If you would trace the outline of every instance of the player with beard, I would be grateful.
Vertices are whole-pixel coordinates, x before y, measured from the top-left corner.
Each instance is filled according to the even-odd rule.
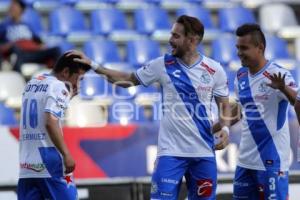
[[[226,119],[228,111],[228,88],[226,75],[221,65],[217,62],[205,56],[197,51],[197,47],[202,40],[204,33],[204,28],[201,22],[196,18],[184,15],[177,19],[172,28],[169,42],[172,49],[171,53],[155,59],[131,74],[108,69],[92,61],[80,52],[74,51],[69,54],[81,57],[75,61],[90,65],[98,74],[105,75],[109,81],[120,86],[125,87],[141,84],[147,86],[155,82],[159,82],[162,87],[163,105],[163,116],[161,120],[158,141],[158,152],[156,162],[156,166],[152,178],[152,182],[151,199],[164,199],[173,200],[177,199],[182,179],[185,176],[187,183],[189,199],[196,200],[204,199],[207,200],[216,198],[215,192],[216,190],[217,170],[214,150],[224,148],[228,143],[228,137],[229,131]],[[220,141],[215,147],[212,132],[211,107],[214,97],[220,110],[219,115],[221,127],[219,134]]]

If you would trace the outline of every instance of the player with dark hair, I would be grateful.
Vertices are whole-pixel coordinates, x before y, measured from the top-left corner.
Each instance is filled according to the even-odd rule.
[[[218,150],[224,148],[228,143],[228,134],[229,130],[225,119],[228,112],[228,88],[226,75],[221,65],[215,61],[201,54],[197,51],[197,47],[202,40],[204,32],[204,28],[201,22],[196,18],[184,15],[177,19],[172,28],[169,42],[172,48],[171,53],[153,60],[133,73],[130,74],[105,68],[92,61],[80,52],[71,52],[70,55],[78,55],[82,58],[75,60],[81,63],[88,64],[98,73],[106,76],[109,81],[124,87],[142,84],[146,86],[158,81],[161,84],[163,92],[163,116],[161,121],[158,142],[158,153],[155,166],[156,165],[152,178],[152,182],[151,199],[177,199],[182,179],[184,175],[187,182],[189,200],[199,199],[212,200],[216,198],[217,170],[216,165],[214,139],[211,130],[211,109],[212,99],[215,98],[220,110],[220,118],[222,126],[222,130],[219,134],[220,142],[216,147]]]
[[[67,107],[72,96],[77,95],[77,85],[80,78],[90,67],[87,65],[78,63],[73,60],[76,56],[67,56],[65,54],[58,59],[51,74],[45,74],[32,79],[27,84],[23,93],[21,114],[20,131],[20,172],[18,186],[18,200],[25,200],[54,199],[73,200],[77,199],[77,191],[73,180],[72,173],[75,168],[75,162],[68,149],[64,141],[61,123],[64,116],[64,112]]]
[[[267,60],[264,55],[266,45],[266,41],[263,33],[259,25],[255,24],[245,24],[236,29],[237,40],[236,47],[242,66],[237,72],[235,80],[235,89],[238,105],[238,109],[234,109],[232,115],[237,117],[231,121],[232,124],[239,120],[242,115],[242,134],[239,146],[239,153],[238,164],[235,174],[233,199],[237,200],[242,199],[256,200],[261,199],[269,199],[284,200],[288,199],[288,176],[290,149],[290,139],[287,112],[289,103],[294,104],[296,95],[296,84],[290,72],[274,62]],[[243,116],[241,113],[243,109]]]

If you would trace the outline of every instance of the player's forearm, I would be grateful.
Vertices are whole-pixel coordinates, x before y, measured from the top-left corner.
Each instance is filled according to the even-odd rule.
[[[133,73],[122,72],[120,71],[104,68],[103,66],[97,65],[99,66],[95,68],[91,67],[95,70],[95,72],[106,77],[109,82],[125,88],[133,86],[140,84],[139,83],[135,77]]]
[[[240,120],[242,116],[241,115],[241,110],[240,106],[236,103],[230,103],[228,104],[229,105],[225,104],[225,108],[222,109],[222,112],[225,113],[223,116],[224,117],[219,116],[220,121],[214,124],[212,128],[213,133],[215,133],[221,130],[224,125],[225,127],[225,125],[229,127],[235,124]],[[222,118],[225,118],[224,116],[226,116],[226,119],[225,120]],[[229,106],[229,110],[228,108]]]
[[[279,90],[288,98],[289,102],[293,105],[295,104],[296,96],[297,96],[297,92],[290,87],[288,86],[286,86],[282,89]]]
[[[64,141],[64,140],[61,128],[60,127],[57,120],[51,119],[50,120],[48,116],[48,118],[46,121],[46,129],[51,140],[60,153],[64,156],[68,155],[69,153],[69,151]]]

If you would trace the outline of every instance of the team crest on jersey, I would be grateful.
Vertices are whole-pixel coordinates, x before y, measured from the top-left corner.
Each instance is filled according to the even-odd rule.
[[[205,84],[206,84],[210,83],[211,79],[211,78],[209,74],[210,73],[205,72],[201,75],[200,80],[201,82]]]
[[[268,87],[266,83],[264,82],[263,82],[259,85],[258,90],[258,91],[262,93],[266,93],[268,89]]]

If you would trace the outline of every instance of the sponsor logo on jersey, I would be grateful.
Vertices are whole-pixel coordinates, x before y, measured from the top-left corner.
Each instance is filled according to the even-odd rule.
[[[213,184],[211,179],[205,179],[201,180],[198,180],[197,183],[198,188],[197,191],[197,195],[201,197],[209,197],[213,194],[212,193]]]
[[[28,169],[36,172],[41,172],[46,168],[44,163],[20,163],[20,168],[24,169]]]

